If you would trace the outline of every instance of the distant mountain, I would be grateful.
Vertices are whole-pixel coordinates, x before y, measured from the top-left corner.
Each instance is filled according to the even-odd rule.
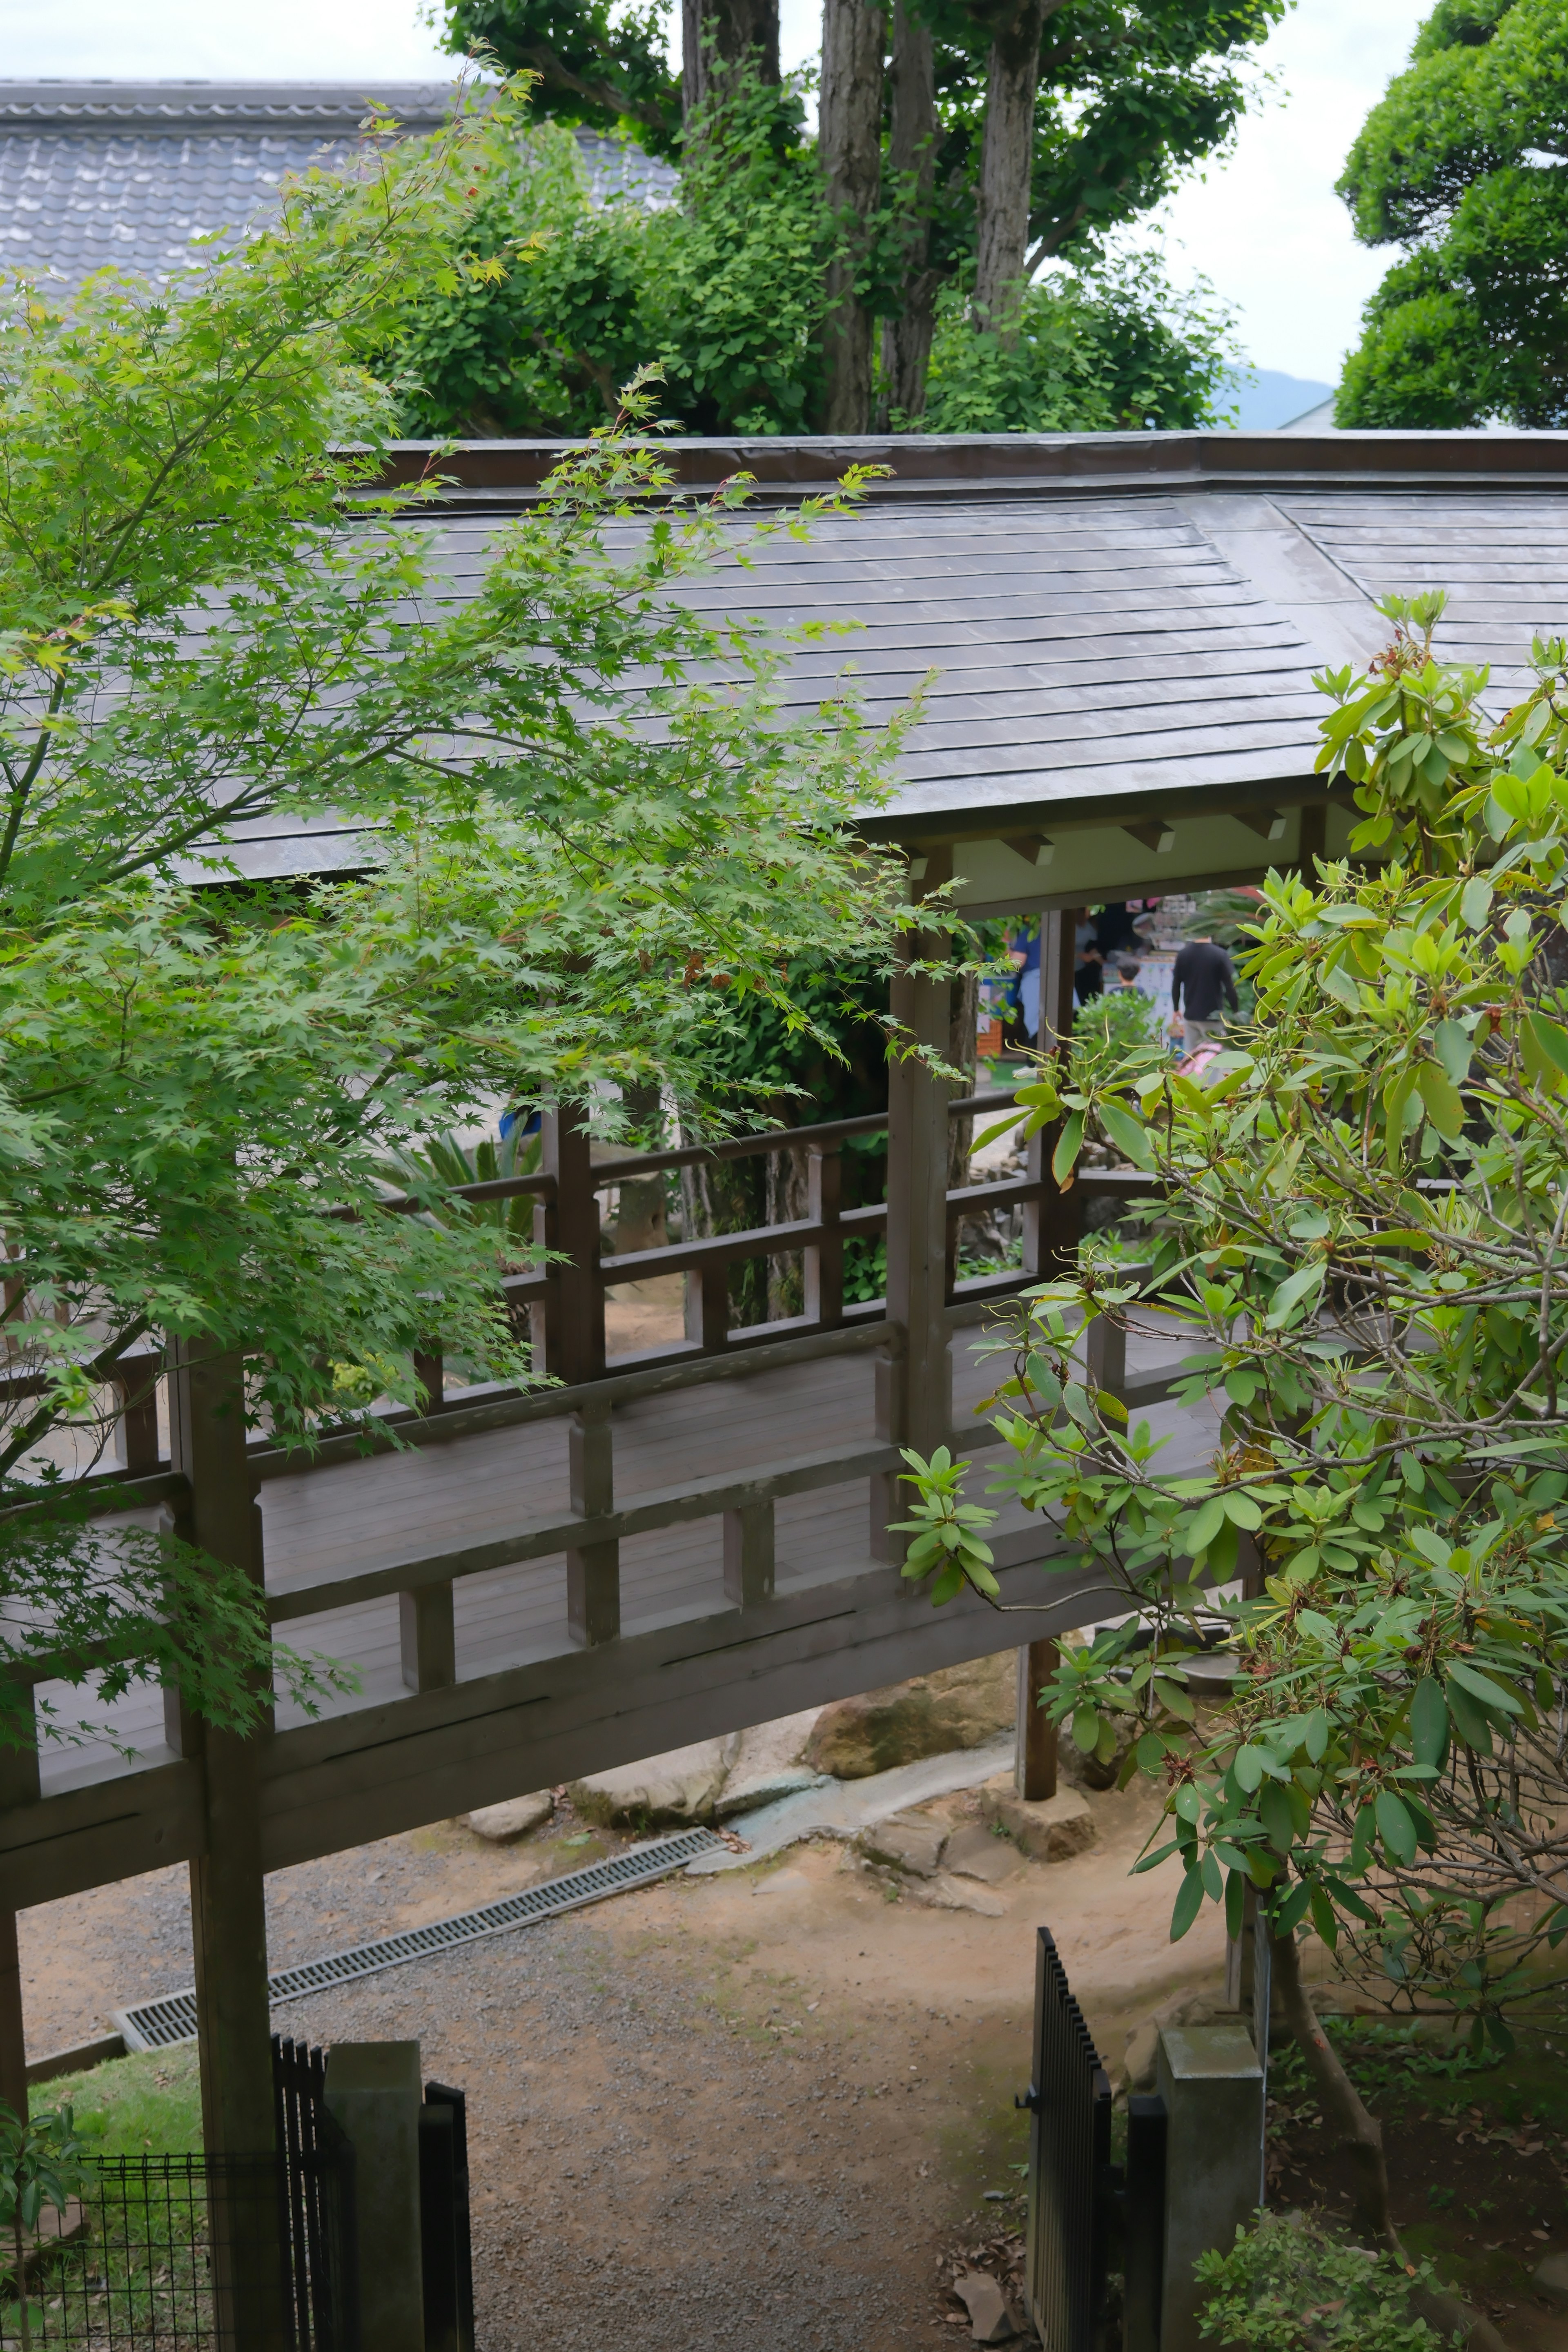
[[[1258,369],[1251,383],[1235,375],[1231,380],[1232,396],[1237,412],[1237,428],[1243,430],[1273,430],[1286,425],[1316,405],[1331,398],[1335,388],[1331,384],[1265,369]]]

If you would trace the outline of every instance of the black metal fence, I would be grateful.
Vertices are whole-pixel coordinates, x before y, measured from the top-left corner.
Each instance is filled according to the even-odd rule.
[[[326,2058],[322,2052],[276,2035],[272,2043],[276,2136],[279,2162],[285,2341],[290,2352],[356,2352],[359,2341],[353,2147],[325,2105]]]
[[[1027,2100],[1031,2115],[1028,2215],[1025,2284],[1030,2315],[1048,2352],[1100,2352],[1104,2332],[1108,2258],[1115,2184],[1111,2172],[1111,2089],[1047,1929],[1038,1930],[1032,2077]]]
[[[426,2084],[419,2135],[421,2240],[426,2352],[474,2352],[474,2312],[465,2095],[462,2091],[433,2082]]]
[[[273,2046],[277,2155],[218,2158],[193,2154],[90,2158],[84,2165],[79,2190],[64,2216],[48,2213],[17,2264],[15,2249],[0,2242],[0,2347],[73,2347],[73,2352],[358,2352],[353,2148],[325,2107],[322,2053],[277,2039]]]
[[[1160,2352],[1165,2244],[1167,2112],[1163,2098],[1135,2095],[1128,2100],[1125,2166],[1111,2162],[1112,2095],[1110,2086],[1048,1930],[1039,1929],[1037,1942],[1032,2082],[1025,2104],[1031,2113],[1028,2210],[1024,2284],[1028,2313],[1047,2352]],[[1112,2273],[1120,2273],[1120,2294],[1110,2292]]]
[[[19,2271],[13,2249],[0,2247],[0,2342],[122,2352],[237,2352],[243,2334],[276,2311],[279,2297],[279,2166],[271,2158],[216,2159],[195,2154],[89,2159],[78,2195],[63,2217],[47,2216],[37,2240],[26,2247]]]

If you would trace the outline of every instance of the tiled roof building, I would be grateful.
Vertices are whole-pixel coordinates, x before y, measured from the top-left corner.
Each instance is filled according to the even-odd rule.
[[[71,288],[108,264],[156,282],[170,280],[200,261],[199,238],[265,223],[276,211],[279,186],[289,173],[342,157],[354,146],[370,100],[384,104],[409,132],[430,131],[446,118],[455,86],[447,82],[346,84],[62,79],[0,82],[0,270]],[[577,133],[595,199],[625,195],[653,205],[670,202],[677,175],[628,142]]]

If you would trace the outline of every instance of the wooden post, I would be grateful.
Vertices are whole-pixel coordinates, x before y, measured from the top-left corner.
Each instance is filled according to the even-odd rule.
[[[741,1606],[753,1605],[773,1599],[774,1591],[774,1505],[771,1499],[723,1513],[723,1582],[726,1598]]]
[[[1016,1794],[1029,1802],[1053,1798],[1058,1790],[1058,1732],[1038,1704],[1040,1694],[1054,1677],[1059,1664],[1059,1650],[1054,1640],[1043,1639],[1022,1646],[1017,1650],[1018,1683],[1015,1775]]]
[[[567,1551],[568,1624],[572,1641],[589,1647],[616,1638],[620,1632],[619,1545],[614,1539]],[[609,1402],[593,1400],[571,1416],[569,1430],[570,1507],[584,1517],[598,1517],[614,1510],[613,1441]]]
[[[1310,887],[1318,887],[1318,878],[1315,861],[1326,857],[1327,797],[1321,796],[1300,808],[1297,868]]]
[[[728,1347],[730,1300],[727,1263],[717,1261],[701,1265],[686,1275],[686,1329],[688,1338],[695,1341],[703,1354],[723,1354]]]
[[[161,1459],[157,1418],[157,1383],[161,1360],[156,1353],[146,1351],[122,1360],[111,1377],[119,1398],[122,1464],[129,1475],[140,1475],[156,1472]]]
[[[600,1224],[586,1122],[580,1107],[570,1105],[544,1113],[542,1122],[542,1171],[555,1179],[555,1201],[535,1205],[534,1242],[566,1254],[569,1262],[553,1265],[552,1294],[543,1307],[534,1308],[534,1367],[572,1385],[603,1376],[605,1366],[604,1294],[600,1275]]]
[[[20,2119],[26,2119],[28,2111],[24,2007],[17,1937],[17,1916],[10,1910],[0,1909],[0,2102]]]
[[[1058,1129],[1049,1127],[1029,1140],[1026,1171],[1032,1180],[1043,1181],[1046,1192],[1040,1201],[1025,1204],[1022,1266],[1026,1274],[1045,1278],[1068,1270],[1075,1260],[1080,1230],[1081,1202],[1076,1187],[1065,1192],[1058,1188],[1050,1173],[1050,1159]],[[1079,909],[1055,910],[1042,917],[1041,960],[1041,1051],[1055,1051],[1065,1065],[1073,1028],[1075,940]]]
[[[842,1201],[842,1160],[840,1148],[812,1146],[807,1153],[808,1215],[826,1228],[822,1242],[805,1250],[805,1309],[806,1317],[826,1329],[837,1328],[843,1323],[843,1236],[839,1227]]]
[[[202,1759],[205,1812],[204,1849],[190,1864],[192,1924],[205,2150],[208,2158],[275,2154],[275,2123],[259,1798],[260,1763],[272,1731],[270,1687],[262,1692],[262,1721],[246,1736],[192,1719]],[[171,1342],[167,1356],[172,1465],[189,1484],[176,1528],[183,1539],[262,1586],[261,1514],[246,1451],[243,1358],[199,1339]],[[254,2181],[219,2177],[213,2185],[213,2277],[217,2325],[240,2352],[279,2352],[286,2342],[277,2254],[268,2244],[277,2227],[277,2196]]]
[[[416,1380],[426,1392],[422,1411],[426,1417],[445,1410],[444,1383],[444,1356],[438,1346],[432,1343],[422,1349],[416,1349],[413,1356],[413,1368]]]
[[[452,1687],[457,1682],[455,1643],[454,1587],[450,1579],[399,1593],[401,1675],[405,1687],[416,1692]]]
[[[208,2154],[251,2155],[269,2151],[275,2144],[263,1874],[260,1860],[258,1766],[270,1729],[268,1692],[263,1727],[244,1737],[205,1724],[201,1727],[206,1815],[205,1850],[190,1865],[205,2144]],[[262,1585],[259,1512],[246,1453],[242,1359],[194,1339],[170,1344],[171,1464],[190,1484],[176,1528],[183,1539]]]
[[[9,1909],[0,1909],[0,2098],[24,2119],[27,2112],[26,2094],[25,2015],[16,1938],[16,1915]],[[40,1796],[39,1759],[34,1715],[33,1744],[0,1748],[0,1811],[37,1803]]]
[[[951,1436],[952,1419],[951,1355],[946,1317],[948,1298],[948,1105],[952,1089],[919,1058],[899,1056],[889,1065],[887,1254],[887,1312],[902,1331],[902,1360],[879,1363],[877,1386],[879,1435],[928,1455]],[[951,983],[911,971],[905,964],[891,982],[891,1013],[902,1036],[946,1059],[949,1046]],[[889,1533],[889,1522],[906,1517],[909,1491],[893,1473],[871,1480],[871,1544],[874,1557],[901,1562],[907,1540]],[[904,950],[909,963],[945,953],[946,932],[922,931],[910,935]],[[951,852],[929,855],[923,881],[928,887],[950,878]]]

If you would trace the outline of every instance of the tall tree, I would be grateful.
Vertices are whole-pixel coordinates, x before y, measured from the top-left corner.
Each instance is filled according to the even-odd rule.
[[[1525,426],[1558,425],[1568,418],[1568,122],[1563,105],[1568,12],[1562,0],[1442,0],[1417,34],[1407,70],[1396,78],[1361,131],[1339,184],[1363,243],[1405,248],[1365,308],[1362,342],[1346,365],[1335,415],[1342,425],[1433,427],[1472,425],[1496,415]]]
[[[749,63],[763,81],[775,86],[780,79],[778,0],[681,0],[682,68],[679,76],[671,74],[666,49],[666,0],[646,0],[625,8],[612,0],[448,0],[446,22],[447,46],[460,53],[485,48],[510,70],[537,75],[536,104],[542,113],[605,132],[630,126],[646,150],[667,158],[678,153],[682,131],[710,94],[715,71]]]
[[[889,197],[907,210],[886,240],[889,260],[883,288],[885,370],[899,362],[898,388],[886,405],[915,422],[925,405],[915,358],[931,348],[936,307],[946,285],[967,289],[969,324],[984,334],[1016,328],[1008,289],[1031,279],[1045,260],[1094,261],[1109,233],[1147,213],[1173,190],[1184,168],[1223,145],[1248,102],[1247,50],[1284,14],[1285,0],[910,0],[895,18],[889,140]],[[912,180],[905,156],[925,153],[928,176]]]
[[[885,430],[893,413],[913,419],[923,410],[934,325],[934,301],[942,273],[931,268],[933,202],[936,189],[939,138],[934,43],[930,27],[915,12],[910,0],[895,0],[889,78],[888,189],[897,216],[893,240],[892,278],[900,307],[883,322],[881,353],[882,396],[879,422]]]
[[[819,142],[826,205],[839,233],[828,267],[824,335],[825,386],[822,424],[826,431],[858,435],[868,430],[871,397],[873,319],[863,280],[871,215],[877,204],[880,180],[885,12],[874,0],[824,0]]]
[[[434,535],[374,484],[394,408],[363,367],[414,290],[455,267],[494,133],[457,126],[434,143],[395,144],[342,179],[313,175],[286,199],[280,227],[159,301],[104,273],[63,310],[41,293],[0,315],[0,1192],[8,1381],[0,1395],[0,1743],[30,1741],[35,1683],[172,1681],[212,1720],[243,1725],[274,1666],[253,1588],[160,1533],[98,1529],[53,1490],[40,1447],[100,1454],[112,1430],[111,1384],[167,1346],[247,1359],[247,1406],[286,1444],[420,1394],[416,1361],[437,1300],[444,1338],[499,1378],[526,1378],[498,1292],[498,1231],[470,1217],[433,1168],[417,1217],[388,1202],[384,1167],[502,1099],[600,1103],[604,1077],[701,1101],[714,1041],[765,997],[786,1029],[810,1025],[780,967],[889,960],[899,881],[888,863],[853,841],[850,819],[879,793],[883,754],[847,716],[822,731],[776,709],[775,661],[744,625],[709,627],[669,590],[734,543],[723,507],[683,509],[657,457],[615,433],[568,457],[538,507],[489,534],[475,597],[454,606]],[[221,885],[239,824],[331,812],[377,845],[369,877],[310,894],[195,893],[189,862]]]
[[[647,151],[667,157],[677,152],[682,120],[682,87],[667,61],[660,0],[620,9],[610,0],[450,0],[446,20],[447,45],[458,54],[485,50],[510,71],[536,75],[536,102],[542,112],[605,132],[630,123]]]

